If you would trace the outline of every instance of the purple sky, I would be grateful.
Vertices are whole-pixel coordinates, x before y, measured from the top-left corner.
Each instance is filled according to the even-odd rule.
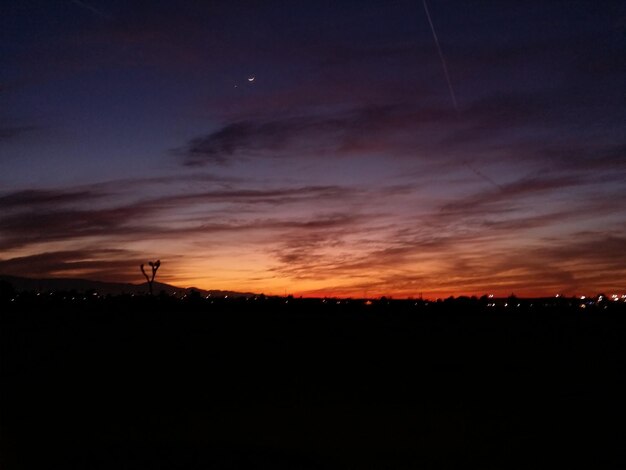
[[[283,294],[367,296],[382,295],[538,294],[620,292],[626,290],[626,58],[626,3],[619,1],[526,1],[522,2],[429,0],[428,6],[446,62],[458,109],[454,105],[422,1],[190,1],[182,2],[71,0],[57,2],[26,0],[2,4],[0,20],[0,273],[39,277],[72,277],[143,282],[138,263],[161,258],[160,280],[185,285]]]

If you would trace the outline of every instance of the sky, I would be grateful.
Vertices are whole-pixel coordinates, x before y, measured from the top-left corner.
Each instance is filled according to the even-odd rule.
[[[177,285],[283,295],[362,297],[440,297],[484,294],[529,296],[626,291],[626,3],[620,1],[480,0],[188,1],[21,0],[0,5],[0,273],[31,277],[78,277],[104,281],[144,282],[138,264],[161,259],[157,280]]]

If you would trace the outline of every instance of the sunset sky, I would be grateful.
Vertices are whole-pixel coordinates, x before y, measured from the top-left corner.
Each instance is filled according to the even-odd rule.
[[[454,296],[490,293],[522,296],[626,291],[626,1],[569,1],[427,0],[443,63],[422,0],[335,1],[184,1],[24,0],[1,3],[0,21],[0,273],[31,277],[79,277],[106,281],[144,282],[138,264],[159,258],[163,263],[156,280],[182,286],[308,296]]]

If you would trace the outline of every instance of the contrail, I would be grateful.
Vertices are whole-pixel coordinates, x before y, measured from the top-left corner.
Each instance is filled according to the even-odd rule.
[[[469,162],[465,161],[463,163],[475,174],[495,187],[502,191],[504,190],[503,186],[499,184],[489,177],[472,166]]]
[[[426,0],[423,0],[423,5],[432,33],[443,69],[449,90],[453,105],[457,113],[459,113],[459,110],[454,90],[451,81],[448,70],[446,61],[444,56],[430,15]]]
[[[86,3],[80,0],[70,0],[71,2],[80,7],[83,8],[87,9],[93,13],[97,15],[107,19],[111,19],[111,17],[105,13]]]

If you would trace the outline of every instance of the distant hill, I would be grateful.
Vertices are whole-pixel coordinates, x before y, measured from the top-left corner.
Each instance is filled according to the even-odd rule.
[[[69,291],[73,290],[81,292],[92,290],[104,295],[111,294],[144,294],[148,292],[147,283],[138,284],[105,282],[84,279],[64,278],[50,278],[36,279],[5,275],[0,275],[0,281],[5,281],[12,285],[15,290],[19,292],[32,291],[47,292],[52,291]],[[243,293],[231,291],[215,290],[206,290],[193,287],[184,288],[164,283],[154,282],[153,289],[156,295],[162,291],[169,295],[183,295],[193,290],[198,292],[202,295],[238,297],[256,295],[252,293]]]

